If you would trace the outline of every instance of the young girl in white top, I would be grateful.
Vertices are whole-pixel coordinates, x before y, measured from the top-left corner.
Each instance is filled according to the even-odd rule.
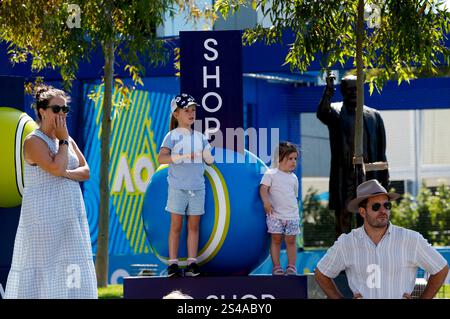
[[[188,253],[187,266],[184,272],[185,276],[198,276],[200,272],[197,263],[200,217],[204,214],[205,192],[205,183],[204,178],[205,164],[210,165],[215,161],[210,152],[211,148],[205,135],[192,129],[196,116],[196,109],[198,105],[192,96],[185,94],[175,96],[171,103],[171,114],[170,130],[163,141],[158,158],[159,164],[169,164],[168,181],[169,186],[166,210],[171,213],[171,223],[169,237],[169,256],[168,277],[176,277],[181,275],[177,259],[180,237],[184,216],[187,216],[187,227],[188,231],[187,242]]]
[[[299,232],[299,226],[300,220],[299,216],[298,195],[298,178],[293,172],[297,165],[298,152],[295,146],[288,142],[281,142],[276,153],[279,157],[275,159],[275,168],[268,169],[261,180],[260,191],[260,195],[263,202],[265,212],[267,216],[267,221],[268,231],[271,235],[271,244],[270,251],[273,264],[272,275],[297,275],[296,258],[297,252],[296,241],[296,237]],[[288,258],[288,265],[285,272],[281,267],[280,262],[280,252],[283,239],[283,235],[285,241]]]

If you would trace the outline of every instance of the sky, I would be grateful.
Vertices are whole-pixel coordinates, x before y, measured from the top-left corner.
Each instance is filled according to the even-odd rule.
[[[445,7],[448,9],[450,9],[450,0],[446,0],[444,1],[445,3]]]
[[[445,0],[446,4],[445,2],[446,8],[450,8],[450,0]]]

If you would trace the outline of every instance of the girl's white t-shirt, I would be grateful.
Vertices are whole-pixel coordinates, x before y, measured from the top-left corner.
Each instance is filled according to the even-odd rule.
[[[277,168],[270,168],[265,173],[260,184],[265,185],[269,187],[269,199],[273,209],[273,217],[281,219],[293,220],[294,219],[299,219],[298,190],[298,177],[293,173],[287,173],[282,171]]]

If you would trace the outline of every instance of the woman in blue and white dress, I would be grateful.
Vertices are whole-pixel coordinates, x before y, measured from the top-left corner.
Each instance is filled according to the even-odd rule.
[[[74,140],[69,137],[65,119],[70,108],[66,105],[68,98],[64,91],[45,86],[37,89],[35,109],[41,126],[28,136],[24,143],[24,191],[20,219],[15,240],[12,264],[9,274],[5,294],[6,298],[32,299],[43,298],[48,299],[97,298],[97,285],[92,253],[91,242],[84,203],[79,183],[89,178],[89,166]]]

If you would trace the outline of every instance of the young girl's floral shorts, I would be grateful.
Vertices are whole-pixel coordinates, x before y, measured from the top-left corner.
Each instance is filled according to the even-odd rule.
[[[268,233],[278,234],[291,235],[295,235],[299,234],[300,230],[299,229],[299,225],[300,219],[288,220],[276,218],[270,215],[268,215],[266,221],[268,229]]]

